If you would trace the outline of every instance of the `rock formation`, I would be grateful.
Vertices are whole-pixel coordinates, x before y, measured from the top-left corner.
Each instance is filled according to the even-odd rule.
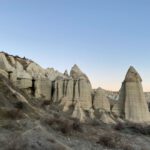
[[[81,103],[81,107],[85,110],[89,110],[92,106],[92,99],[91,95],[92,93],[92,89],[91,84],[87,76],[81,71],[77,65],[74,65],[71,70],[70,74],[73,79],[74,79],[75,83],[75,88],[74,92],[75,90],[74,96],[75,94],[74,100],[79,99],[80,103]]]
[[[49,100],[51,99],[51,95],[52,81],[56,79],[59,76],[63,76],[61,77],[65,76],[52,68],[44,69],[40,66],[34,62],[30,60],[16,56],[12,56],[7,54],[3,52],[1,52],[0,55],[0,69],[1,74],[2,74],[13,82],[15,86],[16,86],[27,91],[28,93],[36,98],[43,98],[47,100]]]
[[[83,121],[82,117],[80,116],[84,116],[84,110],[90,111],[90,110],[92,107],[92,98],[91,93],[92,95],[92,89],[91,85],[87,76],[83,73],[82,72],[77,65],[74,65],[71,70],[70,73],[70,77],[67,72],[64,73],[65,77],[57,78],[56,79],[54,82],[54,89],[53,98],[53,102],[59,102],[62,107],[63,105],[63,110],[65,111],[69,110],[69,108],[72,104],[74,107],[73,116]],[[80,114],[82,115],[79,115]]]
[[[103,111],[102,110],[109,112],[110,112],[110,104],[107,97],[105,90],[104,90],[100,88],[98,88],[95,93],[94,98],[93,105],[95,110],[96,109]]]
[[[140,76],[136,70],[132,67],[130,67],[127,73],[124,81],[122,84],[121,90],[120,91],[119,100],[115,106],[114,105],[113,112],[115,113],[128,121],[137,123],[150,122],[150,116],[147,103],[145,99],[145,98],[141,82],[142,82],[142,80]]]
[[[141,77],[133,67],[130,67],[121,88],[120,92],[112,92],[104,90],[100,88],[93,90],[90,82],[86,74],[83,73],[77,65],[74,65],[71,70],[69,76],[68,71],[61,73],[51,68],[44,69],[41,66],[30,60],[25,58],[21,58],[17,56],[12,56],[3,52],[0,52],[0,74],[11,81],[13,85],[27,93],[31,98],[41,100],[47,100],[60,106],[63,112],[70,112],[73,118],[77,118],[81,121],[86,121],[86,119],[93,119],[97,118],[106,123],[115,123],[115,118],[117,115],[119,120],[121,118],[125,120],[134,122],[139,123],[149,122],[150,119],[147,102],[146,102],[141,83],[142,81]],[[15,93],[16,97],[19,99],[20,93]],[[8,87],[12,93],[15,91]],[[147,92],[147,100],[149,94]],[[20,97],[22,99],[24,97]]]

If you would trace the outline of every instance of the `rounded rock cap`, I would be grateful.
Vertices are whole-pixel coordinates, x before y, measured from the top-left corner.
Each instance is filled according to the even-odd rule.
[[[142,82],[142,80],[139,74],[133,66],[130,66],[130,68],[128,70],[124,81],[127,82],[135,82],[139,81]]]

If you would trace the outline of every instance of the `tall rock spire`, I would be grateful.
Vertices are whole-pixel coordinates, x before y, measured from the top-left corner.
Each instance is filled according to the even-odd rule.
[[[75,64],[71,69],[70,73],[70,77],[71,76],[75,79],[76,79],[82,75],[83,74],[79,67]]]
[[[142,82],[142,80],[139,74],[132,65],[131,67],[130,65],[130,68],[128,70],[124,81],[127,82],[136,82],[137,81]]]
[[[91,98],[92,89],[91,84],[87,76],[85,76],[87,75],[83,73],[77,65],[74,65],[71,70],[70,75],[75,81],[76,85],[75,83],[75,88],[74,92],[75,90],[74,96],[75,94],[74,100],[78,99],[76,98],[78,97],[80,103],[82,108],[86,110],[89,110],[92,106],[92,96]]]
[[[143,90],[142,83],[141,85],[142,80],[139,74],[135,69],[135,68],[131,66],[128,71],[126,75],[125,79],[122,85],[122,87],[120,91],[120,95],[118,103],[115,105],[113,110],[116,111],[115,109],[119,109],[118,110],[119,115],[124,117],[124,119],[125,119],[132,122],[139,123],[150,122],[150,116],[147,103],[145,99],[144,93]]]

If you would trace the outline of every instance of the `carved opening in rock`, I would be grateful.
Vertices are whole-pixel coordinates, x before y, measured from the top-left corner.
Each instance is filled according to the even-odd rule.
[[[35,95],[35,89],[36,91],[35,86],[35,79],[32,79],[32,84],[31,93],[34,97]]]
[[[51,99],[53,99],[55,90],[55,86],[54,88],[55,84],[55,81],[52,81],[52,85],[51,92]]]
[[[73,79],[73,99],[74,101],[75,93],[75,81]]]
[[[150,113],[150,103],[148,103],[148,108]]]
[[[10,80],[11,79],[11,75],[13,72],[12,71],[8,71],[8,79]]]

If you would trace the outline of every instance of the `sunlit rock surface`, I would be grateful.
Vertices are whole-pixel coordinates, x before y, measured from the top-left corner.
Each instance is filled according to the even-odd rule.
[[[146,93],[144,94],[141,82],[143,81],[140,76],[136,70],[132,67],[130,67],[122,84],[122,86],[119,92],[113,92],[105,90],[100,88],[93,90],[89,79],[86,74],[82,72],[80,68],[76,64],[72,67],[69,75],[67,69],[63,74],[57,71],[52,68],[45,69],[33,61],[26,58],[21,58],[18,56],[13,56],[3,52],[0,52],[0,74],[6,78],[11,81],[14,86],[22,90],[31,98],[35,100],[45,100],[58,105],[63,112],[69,112],[72,117],[78,119],[83,122],[89,119],[93,119],[97,118],[105,123],[114,123],[121,119],[132,122],[138,123],[142,123],[149,122],[150,120],[148,105],[150,101],[150,94]],[[16,95],[19,96],[19,94]]]
[[[127,73],[124,81],[122,84],[122,86],[120,92],[119,99],[118,103],[114,106],[113,111],[120,115],[123,118],[131,122],[139,123],[148,122],[150,121],[150,116],[147,103],[145,97],[142,86],[141,81],[142,83],[142,80],[138,72],[132,67],[130,67]]]

